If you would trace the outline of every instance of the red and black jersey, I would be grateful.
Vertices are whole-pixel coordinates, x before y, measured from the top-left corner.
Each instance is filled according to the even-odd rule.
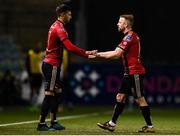
[[[126,74],[143,74],[145,73],[145,69],[141,62],[140,57],[140,40],[138,36],[135,32],[131,31],[130,31],[126,33],[122,41],[118,46],[120,48],[123,50],[124,50],[123,57],[122,55],[123,62],[125,73]]]
[[[86,55],[84,50],[77,47],[71,43],[68,37],[68,34],[64,27],[63,23],[58,20],[56,20],[51,26],[48,33],[48,37],[46,50],[46,54],[44,59],[44,63],[45,62],[54,66],[61,66],[63,54],[63,46],[65,46],[66,47],[68,51],[73,52],[80,56],[85,57],[87,58],[88,56]]]

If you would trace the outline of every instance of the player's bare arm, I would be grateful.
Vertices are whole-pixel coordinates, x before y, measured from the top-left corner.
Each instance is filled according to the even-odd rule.
[[[115,50],[111,51],[102,52],[98,52],[96,55],[96,57],[100,58],[111,59],[109,58],[116,59],[117,59],[121,57],[124,51],[120,48],[117,47]]]

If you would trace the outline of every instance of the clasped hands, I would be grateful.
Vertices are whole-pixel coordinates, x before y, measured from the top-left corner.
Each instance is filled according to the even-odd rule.
[[[91,50],[93,51],[88,51],[84,52],[89,56],[87,57],[91,59],[92,58],[96,58],[98,55],[98,50]]]

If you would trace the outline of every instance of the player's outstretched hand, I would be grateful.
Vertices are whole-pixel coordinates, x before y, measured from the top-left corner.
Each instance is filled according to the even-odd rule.
[[[85,53],[88,55],[96,55],[98,50],[94,50],[90,51],[86,51]]]
[[[91,59],[96,58],[96,55],[88,55],[88,58]]]

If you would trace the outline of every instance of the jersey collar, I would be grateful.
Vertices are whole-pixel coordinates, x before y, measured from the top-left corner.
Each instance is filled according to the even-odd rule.
[[[57,21],[63,24],[64,26],[65,24],[63,22],[57,19]]]

